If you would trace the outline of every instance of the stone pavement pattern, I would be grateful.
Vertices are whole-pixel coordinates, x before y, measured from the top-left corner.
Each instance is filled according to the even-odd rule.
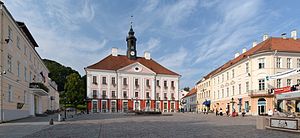
[[[76,137],[103,138],[126,137],[130,138],[139,137],[151,137],[155,138],[162,137],[174,137],[178,138],[189,137],[208,137],[243,138],[258,138],[262,137],[283,138],[289,137],[290,138],[300,138],[300,134],[277,131],[269,130],[257,130],[255,126],[255,117],[244,117],[246,118],[239,117],[233,118],[227,117],[223,117],[211,115],[183,113],[176,113],[172,116],[138,116],[122,114],[95,114],[83,115],[73,120],[69,121],[46,128],[40,131],[26,136],[27,138],[40,137],[62,137],[67,138]]]

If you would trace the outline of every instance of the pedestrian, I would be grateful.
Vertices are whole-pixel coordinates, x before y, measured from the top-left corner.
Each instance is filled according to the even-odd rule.
[[[270,109],[269,108],[268,115],[269,116],[273,116],[273,111]]]
[[[216,110],[216,116],[218,116],[219,115],[218,110],[217,108]]]
[[[204,108],[204,112],[202,113],[206,114],[206,108]]]
[[[222,108],[220,108],[219,115],[222,116],[223,116]]]
[[[226,115],[229,116],[229,111],[227,107],[226,109],[225,112],[226,110]]]
[[[242,109],[242,116],[244,117],[246,113],[245,114],[245,109]]]

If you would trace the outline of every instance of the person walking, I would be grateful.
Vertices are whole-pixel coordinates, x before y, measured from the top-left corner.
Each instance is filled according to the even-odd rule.
[[[220,108],[219,115],[222,116],[223,116],[222,108]]]
[[[229,116],[229,111],[227,107],[226,109],[225,112],[226,110],[226,115]]]
[[[218,116],[219,115],[218,110],[217,108],[216,110],[216,116]]]

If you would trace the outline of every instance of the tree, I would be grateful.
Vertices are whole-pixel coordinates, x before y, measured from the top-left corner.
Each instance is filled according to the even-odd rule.
[[[74,70],[70,67],[68,67],[64,66],[59,63],[58,62],[47,59],[43,59],[43,61],[49,70],[50,71],[49,76],[53,81],[55,81],[58,86],[58,91],[60,92],[64,91],[64,84],[65,86],[67,76],[73,73],[75,73],[79,75],[78,71]]]
[[[66,77],[66,82],[64,86],[64,95],[66,99],[65,99],[66,101],[64,102],[68,102],[73,105],[74,109],[75,108],[80,104],[83,103],[83,100],[85,96],[84,83],[81,79],[80,75],[76,73],[72,73]]]
[[[190,89],[189,87],[184,87],[183,89],[184,91],[188,91],[189,93]]]

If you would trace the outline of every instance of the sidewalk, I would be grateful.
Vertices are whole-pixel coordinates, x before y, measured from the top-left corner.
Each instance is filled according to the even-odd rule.
[[[0,124],[0,138],[18,138],[26,136],[42,130],[53,126],[58,124],[62,124],[64,122],[58,122],[58,113],[54,114],[43,117],[30,117],[22,119],[11,121],[4,123]],[[67,120],[71,120],[76,117],[73,112],[69,112],[68,114],[67,112]],[[49,125],[50,118],[54,120],[54,125]],[[64,116],[64,112],[61,112],[62,115],[62,119]],[[73,118],[72,117],[73,114]]]

